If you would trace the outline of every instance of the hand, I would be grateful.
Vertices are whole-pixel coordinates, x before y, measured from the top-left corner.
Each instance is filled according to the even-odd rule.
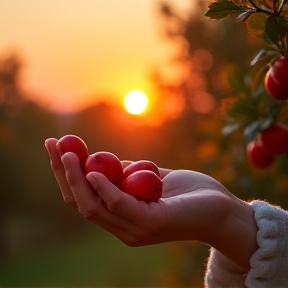
[[[191,240],[197,240],[211,245],[246,271],[249,269],[249,259],[257,248],[256,237],[257,228],[255,223],[253,211],[249,204],[238,199],[216,180],[207,175],[189,170],[178,170],[160,169],[160,173],[163,183],[163,195],[158,202],[152,202],[148,203],[140,201],[125,193],[108,181],[104,175],[96,172],[92,172],[85,176],[81,169],[77,156],[73,153],[69,152],[60,157],[57,151],[57,139],[49,139],[44,142],[51,158],[51,166],[62,193],[65,203],[76,208],[84,218],[110,232],[129,246],[141,246],[172,241]],[[130,161],[122,161],[123,167],[129,165]]]

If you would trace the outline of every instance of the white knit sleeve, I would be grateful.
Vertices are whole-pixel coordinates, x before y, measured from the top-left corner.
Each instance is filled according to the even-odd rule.
[[[251,269],[246,274],[234,263],[221,254],[220,252],[212,248],[207,267],[207,271],[205,277],[205,287],[214,288],[239,287],[258,288],[288,288],[288,213],[280,208],[263,201],[254,201],[250,203],[255,213],[255,219],[258,227],[257,238],[257,242],[259,247],[255,253],[251,256],[250,263]]]
[[[250,260],[251,268],[247,276],[245,283],[247,287],[258,288],[258,287],[265,288],[288,288],[288,213],[282,209],[262,201],[255,201],[251,203],[255,213],[255,217],[258,228],[257,241],[259,248],[252,256]]]

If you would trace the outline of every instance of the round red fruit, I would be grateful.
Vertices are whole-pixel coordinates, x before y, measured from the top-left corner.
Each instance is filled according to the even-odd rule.
[[[272,165],[274,161],[274,156],[267,154],[259,142],[255,140],[254,140],[250,142],[247,147],[247,155],[250,162],[254,167],[261,168],[266,168]]]
[[[124,174],[124,178],[126,178],[130,175],[137,171],[146,170],[152,171],[160,177],[160,175],[159,170],[156,164],[151,161],[147,160],[142,160],[134,162],[128,166],[123,170]]]
[[[125,179],[120,187],[120,190],[134,197],[138,200],[148,202],[157,202],[162,195],[162,182],[159,176],[153,172],[148,170],[140,170],[142,171],[137,171],[132,174]]]
[[[57,145],[56,143],[57,150],[60,156],[68,152],[72,152],[76,154],[78,156],[82,169],[84,169],[86,161],[89,155],[87,147],[85,143],[80,137],[73,135],[66,135],[64,136],[58,140]]]
[[[288,57],[286,56],[281,56],[275,61],[274,62],[270,69],[271,75],[278,84],[287,88],[288,86]]]
[[[282,86],[275,81],[271,74],[271,68],[266,74],[264,82],[266,88],[268,92],[274,99],[282,101],[288,99],[288,86]],[[288,75],[287,76],[288,78]]]
[[[124,179],[124,176],[122,166],[120,161],[118,157],[112,153],[103,151],[99,151],[89,156],[86,162],[85,167],[85,173],[86,175],[91,172],[97,172],[101,173],[107,177],[110,182],[111,182],[119,188]]]
[[[279,155],[288,153],[288,127],[283,124],[277,122],[273,122],[267,129],[263,130],[260,134],[260,138],[263,148],[266,152],[267,153],[271,155]]]

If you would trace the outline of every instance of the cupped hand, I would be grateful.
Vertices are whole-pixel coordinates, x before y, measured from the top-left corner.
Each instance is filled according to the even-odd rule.
[[[81,169],[77,156],[73,153],[69,152],[60,157],[57,151],[57,139],[47,139],[45,144],[50,156],[51,166],[63,196],[65,203],[76,208],[84,218],[110,232],[126,244],[130,246],[140,246],[173,241],[188,240],[198,240],[210,244],[242,267],[248,267],[250,255],[253,248],[254,240],[246,245],[243,241],[243,232],[250,233],[246,242],[255,237],[253,227],[253,212],[250,206],[233,195],[221,184],[210,176],[198,172],[187,170],[178,170],[160,169],[160,173],[163,183],[163,196],[156,202],[147,203],[138,200],[123,192],[109,181],[103,174],[92,172],[85,176]],[[239,253],[234,252],[240,240],[243,248]],[[239,225],[235,228],[240,229],[241,233],[233,232],[234,224]],[[130,161],[122,161],[123,167],[129,165]]]

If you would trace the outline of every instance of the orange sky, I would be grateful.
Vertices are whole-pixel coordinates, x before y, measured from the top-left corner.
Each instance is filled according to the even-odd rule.
[[[157,21],[157,0],[24,0],[0,0],[0,56],[4,56],[11,51],[18,52],[24,61],[23,80],[23,87],[40,102],[57,111],[74,111],[100,99],[104,94],[106,100],[122,103],[125,93],[135,89],[144,90],[151,98],[153,93],[150,81],[150,74],[153,68],[165,64],[171,54],[171,46],[163,40],[159,23]],[[183,5],[190,0],[182,0]],[[173,3],[179,1],[169,1]]]

